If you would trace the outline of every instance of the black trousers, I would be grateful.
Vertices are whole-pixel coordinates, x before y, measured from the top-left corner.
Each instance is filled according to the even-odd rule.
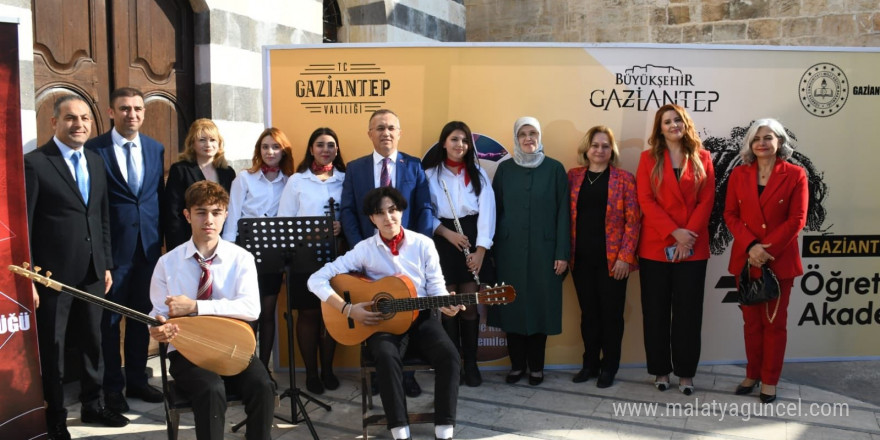
[[[65,343],[68,331],[76,339],[79,350],[79,361],[81,370],[79,399],[84,410],[99,411],[102,405],[100,400],[104,368],[101,347],[100,321],[103,308],[75,298],[69,294],[60,292],[38,285],[37,289],[40,296],[40,307],[36,310],[40,359],[44,398],[47,403],[46,416],[49,427],[65,422],[67,413],[64,403],[63,383],[65,360]],[[95,280],[94,267],[91,263],[84,280],[73,286],[97,296],[104,296],[104,279]]]
[[[545,356],[547,335],[540,333],[529,335],[525,335],[514,333],[506,333],[508,348],[508,352],[511,363],[511,371],[523,371],[528,367],[529,371],[535,373],[543,371],[545,363]]]
[[[460,358],[457,350],[443,328],[439,319],[432,318],[430,310],[423,310],[408,332],[403,335],[395,335],[383,332],[374,334],[367,339],[367,346],[376,363],[376,371],[380,394],[389,429],[408,425],[406,399],[403,384],[402,357],[409,349],[411,353],[416,353],[430,364],[436,373],[434,395],[435,425],[455,425],[457,401],[460,373]]]
[[[196,438],[202,440],[223,439],[225,429],[225,414],[227,407],[226,390],[242,396],[247,417],[245,438],[251,440],[269,440],[273,418],[275,388],[264,365],[255,358],[244,371],[234,376],[222,376],[194,365],[178,352],[174,351],[167,354],[170,364],[169,371],[178,387],[191,398],[195,422]]]
[[[603,258],[602,264],[579,264],[571,271],[581,311],[581,333],[584,344],[583,367],[592,371],[600,371],[616,374],[619,368],[624,324],[623,314],[626,300],[626,290],[628,278],[617,280],[608,275],[608,269]]]
[[[640,259],[641,296],[643,313],[644,341],[649,374],[662,376],[674,372],[675,376],[689,378],[695,375],[700,356],[703,302],[707,260],[689,261],[674,263]]]
[[[105,367],[104,372],[104,392],[121,392],[126,385],[130,387],[141,387],[147,385],[146,367],[149,342],[149,332],[146,325],[131,319],[126,320],[124,342],[124,355],[125,373],[123,377],[122,358],[120,354],[120,323],[122,315],[105,309],[101,322],[102,346]],[[148,262],[139,235],[132,262],[117,262],[118,266],[112,270],[113,284],[106,298],[116,303],[146,314],[152,310],[149,292],[152,273],[156,262]]]

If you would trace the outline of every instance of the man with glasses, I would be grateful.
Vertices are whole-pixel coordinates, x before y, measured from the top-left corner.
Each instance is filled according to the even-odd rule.
[[[374,188],[389,186],[398,190],[407,201],[409,208],[402,211],[401,227],[429,236],[433,235],[433,213],[428,183],[419,159],[398,151],[401,129],[399,117],[389,109],[379,109],[370,116],[368,135],[373,144],[374,153],[349,162],[344,180],[341,200],[340,215],[343,231],[350,246],[354,247],[358,243],[374,234],[374,225],[364,213],[363,204],[366,193]],[[411,371],[405,375],[405,387],[407,396],[414,397],[420,395],[421,390]]]

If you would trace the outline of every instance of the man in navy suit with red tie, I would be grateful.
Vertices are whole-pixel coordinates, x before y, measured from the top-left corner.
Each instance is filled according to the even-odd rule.
[[[370,116],[368,135],[373,144],[374,150],[372,154],[354,160],[348,163],[343,186],[340,209],[340,217],[343,231],[350,246],[354,247],[359,242],[374,235],[375,229],[368,216],[363,213],[364,196],[372,189],[384,186],[391,186],[398,190],[408,202],[408,207],[402,214],[401,224],[403,228],[413,230],[429,237],[433,236],[433,211],[428,183],[419,159],[398,151],[401,130],[399,117],[389,109],[379,109]],[[412,372],[407,372],[404,377],[407,396],[414,397],[421,394],[421,390]],[[374,389],[373,394],[379,392]]]
[[[114,265],[111,269],[114,283],[106,299],[147,314],[152,308],[149,293],[150,280],[156,263],[161,255],[162,235],[160,208],[164,190],[164,146],[138,131],[144,122],[145,103],[143,93],[137,89],[125,87],[111,92],[109,115],[115,125],[111,130],[87,142],[84,147],[99,154],[106,168],[112,250]],[[101,325],[103,353],[105,362],[104,381],[105,404],[112,410],[123,413],[130,409],[122,392],[125,387],[125,396],[139,398],[148,402],[161,402],[164,396],[159,389],[148,384],[146,374],[149,333],[146,325],[132,320],[126,320],[124,342],[124,374],[120,352],[120,314],[105,310]]]

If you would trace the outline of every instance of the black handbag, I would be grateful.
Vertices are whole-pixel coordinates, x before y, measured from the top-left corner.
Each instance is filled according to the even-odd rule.
[[[766,265],[761,267],[762,272],[760,277],[756,279],[752,279],[750,275],[750,265],[746,263],[741,273],[738,285],[738,299],[740,304],[745,305],[753,305],[771,301],[777,299],[780,294],[780,288],[778,280],[773,271]]]

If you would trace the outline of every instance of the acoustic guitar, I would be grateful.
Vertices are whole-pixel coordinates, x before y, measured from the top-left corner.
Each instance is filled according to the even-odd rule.
[[[322,302],[322,312],[326,329],[336,341],[345,345],[357,345],[376,332],[386,332],[399,335],[407,331],[418,316],[418,310],[458,305],[473,305],[477,304],[498,305],[513,302],[516,296],[514,288],[508,285],[503,285],[485,288],[476,293],[423,297],[418,297],[416,289],[410,279],[402,275],[385,277],[376,281],[372,281],[348,274],[338,274],[330,280],[331,287],[344,299],[352,304],[373,301],[370,311],[380,312],[382,321],[377,325],[366,326],[342,314],[326,302]]]
[[[180,317],[170,318],[165,322],[179,325],[179,332],[172,342],[177,351],[195,365],[223,376],[231,376],[242,372],[250,363],[256,348],[256,341],[251,326],[239,320],[223,317],[203,316]],[[8,269],[17,275],[25,277],[54,290],[65,293],[150,326],[163,325],[160,321],[148,315],[50,279],[51,273],[47,271],[45,276],[38,274],[40,267],[34,267],[34,271],[29,270],[29,263],[24,263],[21,267],[9,264]]]

